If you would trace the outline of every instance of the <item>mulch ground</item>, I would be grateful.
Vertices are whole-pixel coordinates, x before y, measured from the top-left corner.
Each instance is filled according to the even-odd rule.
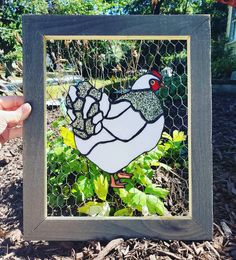
[[[213,94],[213,114],[214,178],[214,236],[212,241],[189,242],[177,241],[166,241],[143,239],[130,239],[128,240],[118,239],[111,241],[64,242],[24,241],[22,234],[22,140],[20,139],[8,142],[0,152],[0,259],[151,259],[149,260],[161,259],[236,259],[236,152],[236,96]]]

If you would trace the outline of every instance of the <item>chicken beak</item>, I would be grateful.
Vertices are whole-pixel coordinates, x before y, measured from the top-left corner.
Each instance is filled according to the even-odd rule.
[[[161,82],[160,85],[162,87],[164,87],[165,86],[163,82]]]

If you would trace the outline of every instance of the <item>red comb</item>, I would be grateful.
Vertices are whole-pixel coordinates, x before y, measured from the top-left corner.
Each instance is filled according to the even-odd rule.
[[[157,71],[155,70],[151,70],[151,73],[160,79],[162,78],[161,74]]]

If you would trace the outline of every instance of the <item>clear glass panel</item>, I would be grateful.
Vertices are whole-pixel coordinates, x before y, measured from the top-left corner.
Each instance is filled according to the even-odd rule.
[[[47,44],[46,68],[47,72],[46,104],[47,108],[47,178],[48,216],[133,216],[162,215],[183,216],[188,215],[189,208],[188,161],[188,121],[187,96],[188,92],[187,79],[187,41],[183,40],[49,40]],[[123,175],[112,174],[101,169],[80,152],[80,147],[74,142],[78,137],[70,118],[67,113],[68,105],[66,98],[70,86],[76,86],[77,89],[82,90],[84,82],[91,87],[83,92],[84,98],[92,95],[91,90],[99,96],[104,93],[109,97],[110,103],[127,95],[137,79],[150,73],[152,69],[161,73],[164,85],[156,94],[164,112],[165,124],[161,139],[156,147],[149,152],[143,153],[126,167],[119,170],[123,173],[128,173],[131,177]],[[118,183],[126,183],[125,188],[114,188],[109,184],[112,178]],[[74,114],[77,125],[86,121],[78,114]],[[74,108],[81,105],[76,100],[70,104]],[[138,109],[142,102],[138,100],[134,106]],[[147,139],[140,139],[140,145],[151,137],[146,136]],[[79,98],[82,92],[77,90]],[[82,105],[86,102],[81,99]],[[149,106],[144,103],[145,109]],[[116,153],[114,144],[114,157]],[[126,147],[130,147],[129,141]]]

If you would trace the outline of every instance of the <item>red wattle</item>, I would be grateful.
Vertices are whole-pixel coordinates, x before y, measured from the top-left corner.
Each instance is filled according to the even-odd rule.
[[[158,83],[159,82],[155,82],[155,84],[151,86],[151,87],[153,91],[157,91],[160,87]]]

